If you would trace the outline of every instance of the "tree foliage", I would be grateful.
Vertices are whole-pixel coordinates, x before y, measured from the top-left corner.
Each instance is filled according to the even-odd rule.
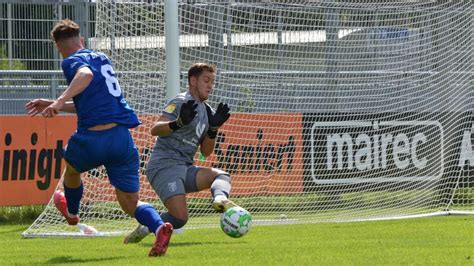
[[[24,64],[21,61],[17,60],[9,60],[6,51],[5,46],[0,45],[0,70],[25,70],[26,68]]]

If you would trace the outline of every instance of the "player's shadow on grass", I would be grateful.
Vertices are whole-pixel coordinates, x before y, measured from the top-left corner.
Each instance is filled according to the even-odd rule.
[[[84,263],[99,262],[103,262],[123,259],[126,256],[122,256],[120,257],[116,256],[105,258],[98,258],[94,259],[94,258],[87,259],[75,258],[71,256],[60,256],[58,257],[54,257],[44,263],[47,264],[56,264],[77,263]]]
[[[193,246],[212,245],[232,245],[236,244],[241,245],[248,243],[245,241],[216,241],[198,242],[200,241],[194,242],[182,242],[178,243],[171,241],[169,245],[170,248],[177,247]],[[146,248],[151,246],[151,244],[147,243],[140,243],[140,245]]]

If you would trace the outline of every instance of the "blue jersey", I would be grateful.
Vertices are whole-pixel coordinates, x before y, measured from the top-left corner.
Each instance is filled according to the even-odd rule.
[[[79,68],[84,67],[89,67],[93,73],[93,79],[87,88],[73,98],[74,103],[78,119],[78,128],[81,129],[89,128],[99,124],[116,123],[131,128],[137,127],[140,123],[137,116],[127,103],[124,98],[110,60],[105,54],[87,49],[82,49],[62,61],[62,68],[68,84],[70,84]]]

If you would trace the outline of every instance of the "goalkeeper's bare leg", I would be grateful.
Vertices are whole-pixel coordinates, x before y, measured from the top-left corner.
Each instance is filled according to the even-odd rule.
[[[155,233],[156,237],[155,241],[149,253],[149,256],[161,256],[166,253],[171,236],[173,232],[173,226],[169,223],[164,222],[157,211],[155,210],[153,206],[147,203],[139,201],[138,192],[128,193],[116,188],[116,195],[122,209],[128,214],[136,219],[142,226],[147,228],[147,232],[151,231]]]
[[[164,222],[168,222],[173,225],[174,230],[179,230],[188,222],[188,215],[186,197],[187,193],[195,192],[210,189],[213,197],[212,204],[212,208],[216,211],[221,213],[225,211],[229,208],[237,205],[228,198],[231,188],[231,179],[228,173],[219,169],[205,167],[189,166],[188,168],[181,169],[173,167],[158,170],[149,174],[148,179],[156,181],[150,183],[160,197],[168,211],[160,214]],[[142,226],[138,225],[130,234],[125,237],[124,244],[133,243],[139,243],[151,232]],[[181,171],[186,177],[184,184],[175,180],[182,181],[175,176]],[[177,183],[177,190],[169,191],[168,183]]]

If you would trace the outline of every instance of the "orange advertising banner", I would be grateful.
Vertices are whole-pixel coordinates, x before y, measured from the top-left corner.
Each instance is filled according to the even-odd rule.
[[[232,115],[230,120],[219,131],[218,139],[214,153],[208,158],[196,157],[197,165],[214,167],[227,171],[232,176],[232,195],[267,195],[299,193],[303,191],[303,160],[302,117],[301,113],[287,113],[253,114],[236,113]]]
[[[52,119],[46,119],[42,117],[14,116],[0,116],[0,206],[21,205],[46,204],[49,200],[60,178],[65,165],[62,155],[62,149],[76,128],[76,116],[59,116]]]
[[[303,160],[302,115],[298,113],[252,114],[237,113],[220,129],[214,154],[207,158],[196,155],[196,165],[219,168],[230,173],[232,178],[232,195],[264,195],[298,193],[303,191]],[[47,204],[60,178],[65,165],[62,155],[62,149],[76,128],[76,116],[62,115],[51,119],[23,116],[0,116],[0,206]],[[132,132],[142,160],[146,162],[154,146],[155,138],[149,134],[149,130],[158,117],[153,115],[143,115],[139,117],[144,123]],[[142,174],[142,193],[148,191],[153,194],[145,196],[157,197]],[[209,197],[210,192],[206,191],[192,195],[196,197]],[[141,174],[145,164],[141,164]]]

